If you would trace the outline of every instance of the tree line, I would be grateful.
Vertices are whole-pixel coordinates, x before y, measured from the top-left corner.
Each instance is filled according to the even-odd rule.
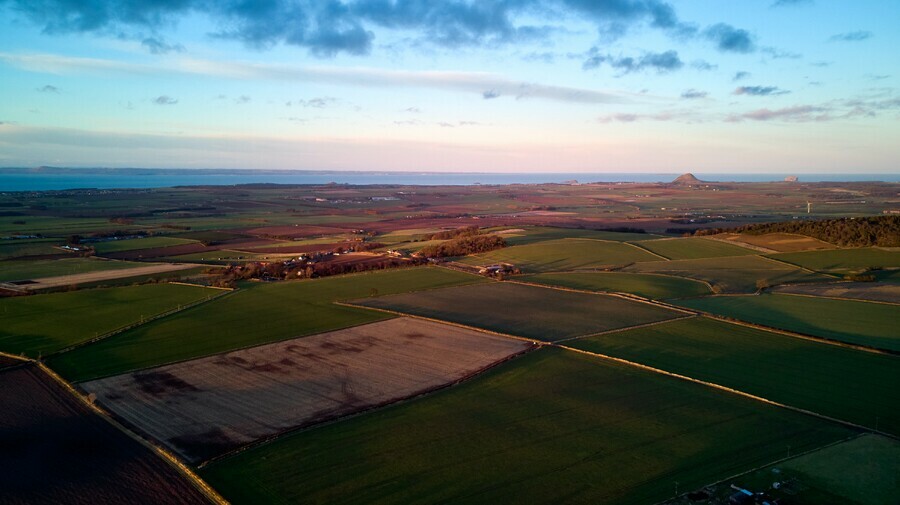
[[[783,222],[750,224],[732,228],[714,228],[697,230],[694,235],[712,235],[720,233],[745,233],[751,235],[760,235],[770,233],[787,233],[803,235],[841,246],[861,247],[870,246],[895,247],[900,246],[900,216],[894,215],[881,216],[831,219],[825,220],[799,220]]]

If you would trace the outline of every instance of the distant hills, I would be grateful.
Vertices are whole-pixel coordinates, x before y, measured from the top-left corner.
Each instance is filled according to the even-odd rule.
[[[671,182],[674,184],[679,185],[686,185],[699,184],[705,182],[695,177],[692,173],[686,173],[679,176]]]

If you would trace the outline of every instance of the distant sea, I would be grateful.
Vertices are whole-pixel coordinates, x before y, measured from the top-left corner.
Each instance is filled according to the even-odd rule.
[[[254,170],[146,169],[0,169],[0,192],[56,190],[90,188],[102,189],[123,188],[150,188],[180,186],[258,184],[323,184],[332,183],[358,185],[382,184],[391,185],[483,185],[561,183],[575,180],[579,182],[670,182],[680,174],[674,173],[469,173],[405,172],[290,171]],[[871,181],[900,182],[900,174],[799,174],[800,182],[848,182]],[[703,181],[732,182],[755,182],[780,181],[790,174],[739,174],[693,173]]]

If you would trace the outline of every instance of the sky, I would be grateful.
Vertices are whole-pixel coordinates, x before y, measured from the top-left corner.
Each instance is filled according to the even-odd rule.
[[[0,0],[0,166],[33,166],[493,172],[897,173],[900,151],[900,0],[481,0]]]

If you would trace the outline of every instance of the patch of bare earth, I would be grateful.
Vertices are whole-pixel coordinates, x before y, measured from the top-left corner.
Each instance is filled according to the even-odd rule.
[[[205,497],[174,469],[148,449],[91,411],[33,364],[0,370],[0,474],[0,504],[62,503],[69,504],[208,504]]]
[[[124,269],[107,270],[62,276],[33,279],[31,283],[21,286],[26,290],[36,290],[64,286],[122,278],[163,273],[194,268],[202,265],[182,263],[160,263],[150,265]]]
[[[443,324],[408,318],[397,318],[389,320],[276,343],[84,383],[82,388],[96,394],[99,402],[132,424],[195,463],[229,450],[285,430],[314,424],[426,392],[468,377],[506,358],[529,348],[527,343]]]

